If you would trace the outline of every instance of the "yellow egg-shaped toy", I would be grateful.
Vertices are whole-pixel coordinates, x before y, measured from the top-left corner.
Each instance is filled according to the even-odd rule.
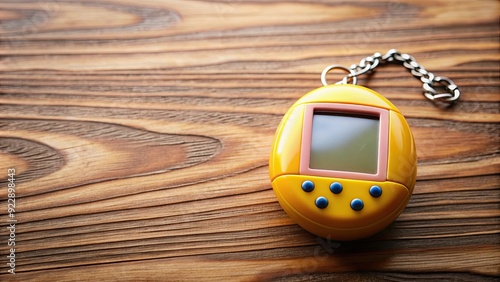
[[[416,180],[417,164],[415,144],[411,131],[404,117],[392,103],[379,94],[365,87],[347,84],[323,86],[310,92],[297,101],[285,114],[276,132],[269,163],[270,177],[273,189],[281,206],[294,221],[308,231],[319,236],[335,240],[355,240],[370,236],[380,231],[392,223],[406,207],[414,188]]]

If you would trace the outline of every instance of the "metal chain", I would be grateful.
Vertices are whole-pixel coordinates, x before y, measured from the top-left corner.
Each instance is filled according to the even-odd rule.
[[[420,80],[423,84],[423,93],[426,98],[434,102],[443,102],[449,104],[451,104],[460,97],[460,91],[457,85],[450,79],[446,77],[436,76],[431,72],[427,71],[423,66],[419,65],[413,57],[409,54],[401,53],[394,49],[390,49],[385,55],[377,52],[372,55],[362,59],[358,65],[354,64],[348,68],[338,65],[332,65],[325,68],[321,75],[321,80],[324,86],[328,85],[326,78],[327,73],[334,69],[340,69],[348,72],[349,74],[335,84],[347,84],[350,80],[352,84],[357,84],[357,77],[368,72],[374,71],[380,64],[395,62],[400,63],[411,72],[412,75]],[[441,93],[436,90],[436,87],[444,87],[447,92]]]

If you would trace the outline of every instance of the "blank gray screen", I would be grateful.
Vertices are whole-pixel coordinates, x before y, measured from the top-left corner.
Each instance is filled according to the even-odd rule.
[[[317,169],[377,174],[378,158],[379,130],[379,117],[343,114],[318,113],[314,113],[313,117],[312,128],[310,159],[310,169]]]

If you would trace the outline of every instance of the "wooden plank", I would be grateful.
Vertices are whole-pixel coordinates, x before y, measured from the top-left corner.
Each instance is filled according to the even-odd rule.
[[[449,280],[494,281],[500,276],[500,224],[499,1],[365,1],[133,1],[129,0],[63,1],[8,0],[0,2],[0,196],[1,202],[0,281],[49,281],[114,280],[139,281],[367,281]],[[393,47],[412,55],[429,71],[452,78],[463,92],[459,102],[447,110],[435,106],[421,95],[420,83],[400,66],[387,65],[358,81],[389,98],[406,116],[416,138],[419,167],[416,186],[408,207],[389,228],[370,238],[355,242],[336,242],[314,236],[293,223],[279,206],[269,183],[267,163],[274,132],[284,112],[301,96],[320,85],[319,75],[325,66],[335,63],[348,66],[377,51],[384,52]],[[9,237],[7,204],[8,170],[14,168],[16,175],[15,275],[8,274]]]

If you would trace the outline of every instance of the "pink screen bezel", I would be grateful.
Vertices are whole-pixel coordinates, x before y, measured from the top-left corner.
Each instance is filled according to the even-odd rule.
[[[389,123],[389,115],[388,110],[369,106],[347,104],[325,103],[314,103],[305,105],[304,119],[302,135],[302,140],[300,166],[300,175],[306,175],[319,176],[351,179],[379,181],[385,181],[387,177],[388,147]],[[344,114],[367,115],[379,117],[379,143],[378,154],[377,173],[373,174],[354,172],[332,170],[314,169],[310,168],[310,150],[312,134],[312,124],[314,112],[319,111],[329,113],[330,112],[336,114]]]

